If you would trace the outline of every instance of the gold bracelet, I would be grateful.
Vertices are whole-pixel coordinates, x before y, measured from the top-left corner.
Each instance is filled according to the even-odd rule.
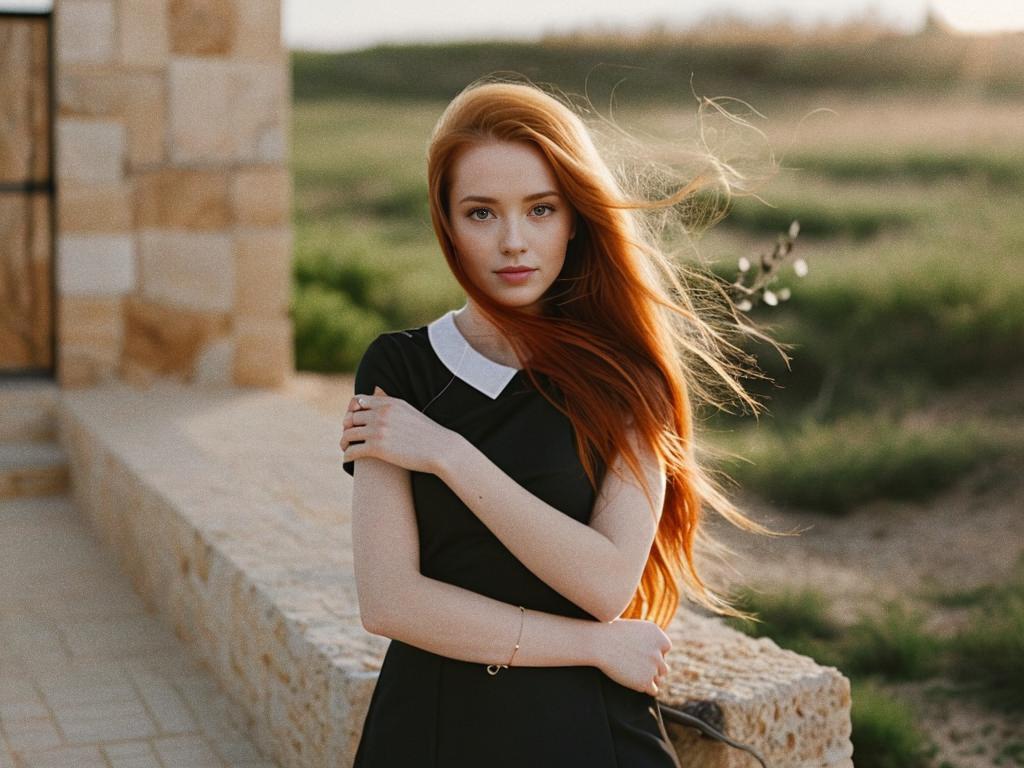
[[[491,664],[487,666],[487,672],[492,676],[497,674],[500,668],[508,668],[515,656],[515,655],[519,648],[525,619],[525,609],[523,606],[519,606],[521,613],[521,621],[518,640],[517,640],[512,654],[507,664]]]

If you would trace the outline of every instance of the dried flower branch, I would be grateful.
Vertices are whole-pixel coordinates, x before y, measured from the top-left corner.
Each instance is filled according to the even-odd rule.
[[[779,235],[771,252],[762,254],[758,257],[755,270],[747,257],[741,257],[738,262],[739,275],[728,287],[737,308],[741,311],[748,312],[760,301],[770,306],[775,306],[791,297],[791,290],[787,286],[774,291],[767,287],[778,279],[780,270],[792,254],[793,244],[799,233],[799,222],[794,220],[785,234]],[[793,269],[797,277],[803,278],[808,272],[807,262],[802,258],[797,258],[793,263]]]

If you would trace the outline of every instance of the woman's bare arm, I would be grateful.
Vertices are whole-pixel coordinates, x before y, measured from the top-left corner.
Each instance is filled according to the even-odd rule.
[[[372,457],[356,459],[352,500],[352,537],[355,576],[361,619],[365,629],[447,657],[485,664],[508,663],[520,631],[521,613],[518,607],[421,575],[419,567],[419,541],[408,470]],[[522,618],[522,638],[512,666],[599,666],[596,651],[597,635],[606,624],[528,610]]]
[[[645,478],[654,498],[654,508],[620,457],[615,464],[620,474],[608,470],[588,526],[557,510],[516,482],[469,441],[454,432],[451,444],[439,452],[437,474],[516,557],[539,578],[575,604],[604,622],[618,618],[632,599],[643,572],[657,529],[665,494],[665,476],[657,457],[629,433],[645,471]]]
[[[522,636],[511,666],[599,666],[594,649],[595,632],[604,624],[595,621],[571,618],[527,609],[523,615],[518,607],[451,584],[419,575],[413,578],[395,603],[394,608],[380,624],[367,627],[368,631],[387,636],[446,657],[484,664],[506,664],[512,656],[522,623]]]

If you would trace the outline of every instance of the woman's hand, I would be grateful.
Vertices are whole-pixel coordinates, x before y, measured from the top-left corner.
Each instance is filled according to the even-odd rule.
[[[595,645],[596,665],[611,679],[628,688],[657,696],[661,679],[669,673],[665,656],[672,646],[671,640],[658,624],[647,620],[617,619],[611,622],[599,624]]]
[[[345,462],[365,457],[374,457],[412,471],[436,473],[441,456],[457,433],[443,427],[400,398],[387,396],[386,392],[378,386],[372,395],[356,395],[350,401],[343,423],[343,431],[340,444]]]

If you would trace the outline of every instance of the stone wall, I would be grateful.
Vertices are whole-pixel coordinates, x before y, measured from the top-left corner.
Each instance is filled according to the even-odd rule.
[[[292,329],[288,315],[292,234],[290,226],[291,180],[288,166],[291,92],[289,58],[280,36],[280,0],[57,0],[55,10],[57,244],[57,371],[61,387],[88,386],[110,378],[146,383],[157,377],[213,385],[278,386],[293,368]]]
[[[61,395],[59,439],[70,460],[73,498],[100,539],[111,549],[143,598],[204,661],[224,689],[246,714],[244,725],[263,751],[283,768],[343,768],[351,766],[388,640],[362,629],[352,563],[351,480],[339,467],[336,420],[276,392],[244,393],[161,382],[143,393],[119,382]],[[838,670],[777,646],[771,639],[747,637],[716,619],[698,616],[683,606],[668,629],[674,645],[666,659],[670,669],[659,699],[710,722],[731,737],[752,745],[776,768],[852,768],[850,681]],[[694,728],[665,723],[683,768],[749,768],[757,764],[749,754],[702,736]]]

